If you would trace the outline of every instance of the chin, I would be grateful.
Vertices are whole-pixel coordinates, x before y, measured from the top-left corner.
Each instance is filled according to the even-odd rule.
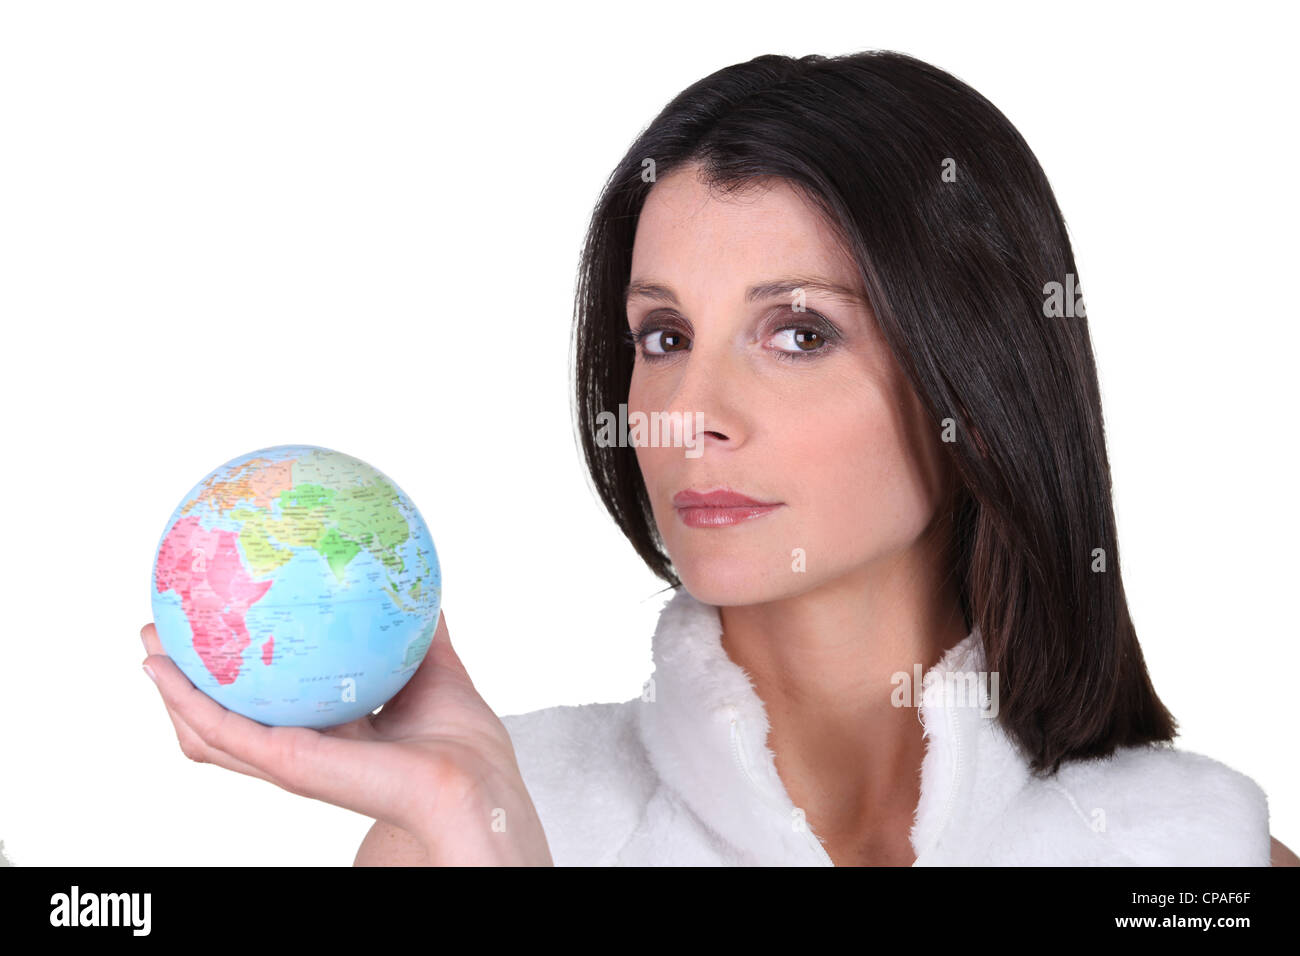
[[[774,568],[769,564],[729,557],[692,556],[679,563],[674,559],[674,566],[685,589],[702,603],[723,607],[760,604],[788,596],[802,590],[801,582],[793,580],[802,576],[791,571],[788,565]]]

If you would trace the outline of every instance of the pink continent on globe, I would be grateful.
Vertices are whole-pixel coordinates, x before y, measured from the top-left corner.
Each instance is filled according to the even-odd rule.
[[[159,594],[170,589],[176,591],[193,632],[193,645],[205,667],[223,685],[233,683],[239,675],[243,651],[251,642],[245,623],[246,610],[266,594],[274,582],[252,580],[238,556],[236,532],[203,529],[197,517],[187,516],[177,521],[167,534],[160,548],[156,566],[155,586]]]

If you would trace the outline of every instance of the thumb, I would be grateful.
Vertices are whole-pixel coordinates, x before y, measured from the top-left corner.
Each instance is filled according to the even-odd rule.
[[[426,655],[411,683],[419,679],[421,671],[425,670],[426,664],[431,662],[433,666],[427,676],[438,682],[454,679],[460,682],[473,686],[467,670],[453,646],[444,612],[440,611],[439,620]]]
[[[452,645],[445,614],[441,612],[430,645],[415,672],[404,686],[383,707],[374,719],[381,725],[404,725],[409,722],[421,724],[431,717],[439,703],[452,699],[463,699],[467,691],[477,697],[477,693],[464,665]]]

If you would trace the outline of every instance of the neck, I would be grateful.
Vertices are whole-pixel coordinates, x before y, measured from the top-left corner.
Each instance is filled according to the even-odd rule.
[[[803,808],[815,830],[833,844],[908,850],[907,829],[918,801],[924,742],[915,707],[895,707],[891,701],[899,685],[894,676],[902,672],[911,683],[916,664],[927,670],[967,635],[955,587],[937,558],[940,549],[921,543],[912,549],[884,557],[835,580],[792,597],[754,605],[720,608],[723,646],[729,657],[749,674],[770,720],[769,746],[775,753],[778,772],[796,806]],[[918,705],[920,688],[915,686],[911,702]]]

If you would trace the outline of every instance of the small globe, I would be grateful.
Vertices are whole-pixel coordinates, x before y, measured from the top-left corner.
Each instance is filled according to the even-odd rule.
[[[163,649],[197,688],[230,710],[269,726],[329,727],[365,716],[392,698],[410,679],[430,646],[439,616],[442,580],[434,542],[418,510],[394,482],[364,462],[337,451],[306,445],[284,445],[254,451],[216,468],[190,491],[169,519],[155,555],[151,596],[155,625]]]

